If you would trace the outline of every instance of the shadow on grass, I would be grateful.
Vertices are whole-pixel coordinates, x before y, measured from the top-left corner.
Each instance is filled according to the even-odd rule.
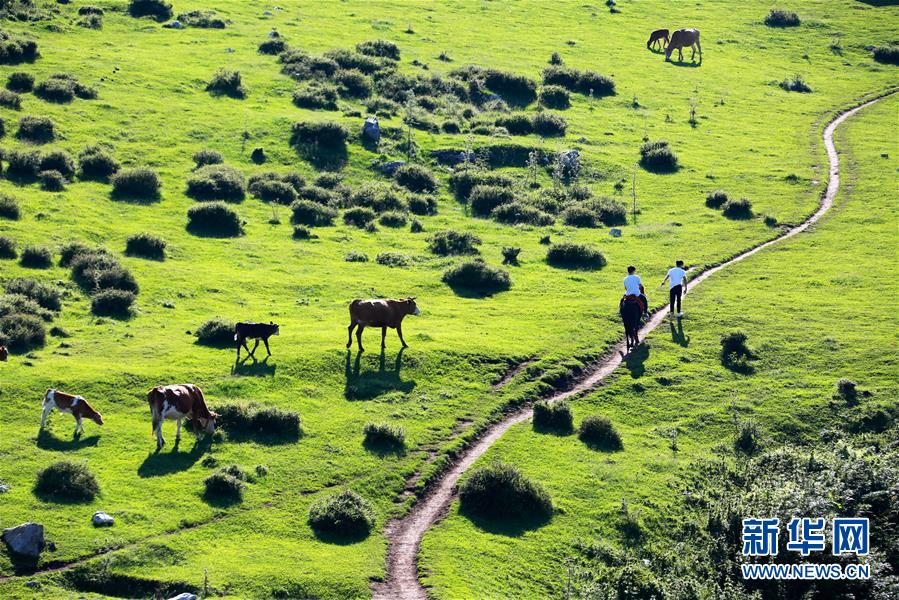
[[[310,163],[316,170],[323,171],[338,171],[344,168],[348,161],[348,152],[345,145],[337,147],[324,147],[320,145],[297,145],[297,151],[299,156]]]
[[[571,425],[565,426],[557,426],[542,424],[534,422],[533,427],[533,431],[541,434],[552,435],[559,437],[563,437],[571,435],[575,432]]]
[[[667,62],[676,67],[696,68],[701,67],[702,63],[701,57],[698,62],[691,60],[692,61],[680,60],[677,61],[673,60],[668,60]]]
[[[260,361],[252,357],[248,356],[240,360],[236,360],[231,370],[232,375],[259,377],[274,377],[278,365],[270,365],[267,363],[269,356]]]
[[[629,371],[632,378],[636,379],[642,377],[645,373],[645,362],[649,356],[649,347],[643,342],[635,349],[625,356],[624,363],[626,367]]]
[[[210,506],[218,508],[228,508],[236,505],[242,503],[243,499],[242,495],[234,494],[218,494],[210,493],[207,489],[202,496],[203,500]]]
[[[318,540],[325,543],[344,546],[357,544],[363,541],[369,537],[369,532],[359,532],[351,534],[339,533],[314,527],[312,527],[313,533]]]
[[[389,457],[400,457],[406,455],[406,449],[403,444],[393,443],[386,441],[373,441],[365,439],[362,443],[365,450],[382,458]]]
[[[301,428],[295,432],[285,433],[267,433],[259,431],[235,430],[231,430],[221,427],[227,434],[227,440],[236,443],[253,442],[269,446],[283,445],[296,443],[304,436]]]
[[[160,193],[141,195],[130,193],[118,192],[110,192],[110,198],[115,201],[128,204],[143,205],[150,205],[158,203],[161,201],[162,197]]]
[[[379,366],[377,371],[362,371],[361,364],[363,352],[358,350],[354,361],[351,360],[351,351],[347,349],[345,361],[345,398],[349,400],[365,400],[372,399],[382,394],[393,391],[408,393],[412,391],[417,384],[413,381],[403,381],[401,376],[402,359],[404,348],[398,352],[392,368],[389,372],[386,367],[386,358],[384,349],[382,349],[379,358]]]
[[[77,436],[69,440],[60,439],[55,436],[46,429],[39,430],[37,438],[37,447],[45,450],[66,452],[78,450],[85,447],[95,447],[98,443],[101,436],[95,435],[84,437]]]
[[[475,526],[483,531],[494,534],[510,537],[521,537],[525,532],[535,530],[550,523],[552,519],[552,514],[543,514],[526,517],[512,518],[514,517],[491,518],[464,510],[459,510],[461,514],[472,522]]]
[[[202,455],[211,447],[211,437],[208,436],[202,440],[197,440],[189,452],[180,452],[177,441],[170,452],[155,451],[149,454],[137,470],[137,474],[142,478],[147,478],[167,475],[183,471],[188,469],[199,460]]]
[[[669,323],[672,341],[682,347],[688,347],[690,342],[690,337],[685,335],[683,329],[683,324],[681,319],[678,318],[676,327],[673,322]]]

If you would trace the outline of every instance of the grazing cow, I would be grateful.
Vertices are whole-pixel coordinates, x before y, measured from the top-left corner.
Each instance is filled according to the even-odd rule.
[[[671,36],[665,52],[666,57],[666,61],[670,61],[670,56],[673,50],[677,50],[679,56],[678,60],[683,61],[682,47],[691,47],[692,51],[691,58],[691,62],[694,58],[698,48],[701,64],[702,60],[702,52],[700,42],[700,33],[698,29],[680,29],[673,32]]]
[[[405,299],[381,299],[363,300],[357,299],[351,302],[349,309],[351,322],[348,328],[348,337],[347,348],[351,347],[353,329],[357,327],[356,336],[359,350],[364,351],[361,341],[362,332],[366,326],[381,327],[382,331],[381,349],[385,348],[386,331],[388,327],[396,329],[403,348],[409,347],[404,340],[402,332],[402,321],[407,314],[419,315],[420,311],[415,302],[415,297]]]
[[[71,414],[76,419],[76,425],[73,434],[76,437],[85,430],[81,421],[85,418],[92,420],[99,425],[103,425],[102,415],[97,411],[81,396],[77,396],[61,392],[51,388],[47,390],[43,399],[42,408],[43,408],[40,429],[44,429],[49,413],[55,408],[61,413]]]
[[[659,29],[652,32],[647,42],[647,49],[656,49],[660,44],[663,50],[668,44],[669,40],[669,29]]]
[[[202,390],[194,384],[179,384],[175,385],[157,386],[149,391],[148,397],[152,418],[152,427],[157,437],[157,452],[164,445],[165,441],[162,435],[162,424],[164,419],[173,419],[177,420],[176,442],[180,440],[181,425],[184,418],[190,418],[194,425],[198,438],[202,432],[210,434],[214,433],[215,427],[215,420],[219,415],[208,410]]]
[[[279,325],[270,322],[269,324],[248,322],[241,322],[236,324],[234,340],[237,342],[237,358],[239,361],[241,344],[245,348],[250,356],[255,358],[254,353],[258,347],[260,338],[262,340],[267,350],[268,356],[271,356],[268,340],[272,335],[279,335]],[[252,350],[247,347],[246,342],[247,339],[255,339],[255,344]]]
[[[8,359],[8,349],[4,346],[0,345],[0,362],[6,362]]]

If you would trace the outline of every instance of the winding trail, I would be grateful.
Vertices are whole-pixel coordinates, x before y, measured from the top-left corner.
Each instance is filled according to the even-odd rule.
[[[454,487],[464,472],[514,425],[529,420],[533,414],[532,408],[527,407],[509,415],[486,430],[471,446],[467,448],[453,465],[404,518],[391,522],[384,530],[388,540],[388,562],[386,580],[372,585],[373,597],[377,600],[426,600],[427,594],[417,576],[417,557],[421,541],[426,531],[446,514],[454,497]],[[783,232],[778,236],[743,252],[701,273],[689,282],[692,289],[716,273],[771,246],[805,231],[832,208],[840,183],[839,157],[833,141],[834,132],[845,120],[864,108],[899,90],[891,89],[837,115],[825,128],[823,138],[829,164],[829,175],[827,187],[821,198],[818,210],[800,224]],[[595,364],[585,377],[568,390],[559,392],[546,400],[554,402],[572,397],[596,387],[620,365],[626,357],[624,340],[610,349],[606,357]],[[667,305],[655,313],[640,331],[643,338],[662,323],[669,311]]]

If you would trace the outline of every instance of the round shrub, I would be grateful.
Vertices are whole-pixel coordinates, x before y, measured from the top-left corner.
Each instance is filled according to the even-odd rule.
[[[489,215],[498,222],[511,225],[518,224],[526,224],[538,226],[550,225],[554,222],[554,218],[550,215],[532,206],[516,201],[504,204],[493,209]]]
[[[261,435],[290,439],[298,439],[301,432],[301,419],[299,413],[274,407],[261,407],[253,403],[245,404],[241,403],[216,407],[215,411],[220,414],[216,426],[220,426],[231,434],[256,436]]]
[[[331,150],[344,148],[349,134],[346,128],[341,124],[331,121],[321,122],[295,122],[292,128],[291,144],[299,146],[314,146]]]
[[[857,401],[858,394],[857,383],[847,378],[841,378],[837,384],[837,393],[839,397],[848,403],[851,404]]]
[[[627,207],[621,202],[608,198],[603,197],[594,199],[587,200],[579,204],[568,207],[563,213],[564,216],[568,216],[577,221],[576,216],[568,212],[578,206],[591,212],[595,221],[608,226],[612,226],[625,224],[627,220]],[[588,225],[573,225],[576,226],[590,226]]]
[[[337,189],[342,182],[342,177],[336,173],[322,173],[317,176],[314,181],[314,186],[324,189],[333,190]]]
[[[764,22],[768,27],[795,27],[800,25],[801,21],[797,14],[794,12],[778,8],[776,9],[771,9],[768,15],[765,17]]]
[[[106,252],[99,249],[93,249],[79,242],[69,242],[60,249],[60,256],[59,265],[63,267],[69,267],[74,260],[79,256],[92,253],[101,253]]]
[[[33,40],[17,37],[3,31],[0,47],[0,64],[14,64],[26,61],[34,61],[39,55],[37,43]],[[13,12],[17,8],[24,9],[21,16],[22,20],[28,20],[37,13],[27,10],[34,9],[33,2],[26,3],[22,2],[17,3],[3,2],[4,18],[16,18]],[[38,18],[46,18],[42,13]]]
[[[367,207],[353,207],[344,212],[343,219],[344,223],[348,225],[352,225],[360,228],[364,227],[373,221],[376,215],[375,211]]]
[[[357,251],[350,251],[346,253],[344,258],[346,262],[368,262],[369,258],[365,253]]]
[[[0,259],[15,259],[18,255],[15,242],[11,239],[5,236],[0,235]]]
[[[486,217],[498,206],[514,201],[513,191],[508,188],[490,185],[477,185],[470,191],[469,200],[471,205],[472,213],[476,216]]]
[[[895,45],[884,45],[873,48],[873,56],[875,61],[886,64],[899,65],[899,46]]]
[[[454,193],[455,197],[462,202],[466,202],[470,200],[470,196],[476,186],[483,185],[505,188],[512,188],[515,182],[508,176],[475,169],[469,169],[455,170],[450,176],[449,182],[450,188]],[[488,210],[485,214],[489,214]]]
[[[296,192],[299,199],[311,201],[324,206],[338,206],[340,203],[340,199],[336,193],[327,189],[312,186],[302,188]]]
[[[496,126],[505,128],[510,135],[528,135],[534,132],[534,127],[531,119],[525,112],[499,116],[495,121]]]
[[[543,137],[557,137],[564,136],[567,128],[567,121],[560,115],[551,112],[543,111],[536,114],[532,121],[534,132]]]
[[[5,286],[5,290],[9,294],[22,295],[36,302],[43,308],[54,311],[58,311],[62,308],[61,299],[61,294],[58,289],[48,284],[29,278],[18,278],[8,281]]]
[[[53,170],[59,172],[65,179],[71,179],[75,173],[75,161],[69,153],[61,150],[52,150],[42,155],[40,160],[39,171],[48,171]]]
[[[146,167],[116,172],[111,178],[113,197],[128,199],[155,199],[159,197],[161,182],[156,172]]]
[[[364,441],[364,446],[375,449],[392,448],[402,448],[405,444],[405,434],[403,428],[384,423],[375,423],[369,422],[363,427]]]
[[[473,234],[466,232],[461,232],[453,230],[445,230],[436,232],[427,238],[428,248],[432,253],[442,256],[457,255],[469,255],[478,253],[476,246],[481,244],[481,239]]]
[[[610,78],[592,71],[581,71],[560,65],[552,65],[543,70],[543,85],[557,85],[571,91],[595,97],[610,96],[615,94],[615,82]]]
[[[298,199],[296,190],[289,184],[279,180],[264,180],[255,184],[252,189],[253,193],[260,199],[266,202],[271,202],[284,205],[290,205]]]
[[[573,429],[573,417],[570,406],[565,400],[552,403],[542,400],[535,403],[533,409],[533,428],[538,431],[552,431],[562,433],[570,433]]]
[[[314,81],[303,82],[293,93],[293,102],[297,107],[315,110],[338,110],[337,102],[338,96],[337,88],[329,83],[313,80]]]
[[[395,252],[383,252],[376,255],[375,262],[384,266],[393,267],[406,267],[410,265],[410,261],[409,257],[401,253]]]
[[[734,449],[738,452],[749,455],[754,455],[761,449],[762,443],[762,435],[756,423],[752,419],[741,423],[734,441]]]
[[[640,152],[641,156],[640,163],[643,168],[651,172],[664,173],[676,171],[679,167],[678,161],[677,157],[671,149],[667,141],[655,141],[653,142],[647,142],[641,145]]]
[[[408,221],[406,216],[404,213],[391,211],[382,214],[379,218],[379,223],[386,227],[398,228],[406,225]]]
[[[579,438],[586,444],[597,449],[607,451],[617,451],[623,448],[622,442],[619,434],[609,419],[601,416],[589,416],[582,421],[579,430]]]
[[[581,204],[574,204],[565,208],[561,214],[561,217],[565,225],[581,228],[593,228],[598,227],[600,221],[596,212],[590,208]]]
[[[16,93],[4,89],[0,89],[0,106],[13,110],[21,110],[21,97]]]
[[[146,258],[160,260],[165,259],[165,254],[166,242],[159,237],[149,233],[139,233],[128,237],[125,250],[126,254]]]
[[[722,190],[716,190],[709,193],[706,198],[705,205],[710,208],[717,209],[721,208],[728,200],[728,196],[726,192]]]
[[[13,179],[32,180],[37,177],[40,167],[40,157],[39,152],[14,149],[6,153],[7,171],[7,175]]]
[[[356,44],[356,50],[363,55],[386,58],[397,61],[400,60],[400,51],[398,46],[392,42],[384,40],[371,40]]]
[[[18,202],[11,196],[0,194],[0,218],[3,218],[11,220],[18,220],[21,216]]]
[[[46,338],[46,332],[44,322],[41,318],[34,315],[17,313],[0,317],[0,344],[13,351],[26,352],[43,346]]]
[[[9,75],[6,86],[7,89],[13,92],[20,93],[24,93],[31,92],[34,87],[34,77],[30,73],[24,72],[14,72]]]
[[[39,246],[26,246],[22,251],[20,257],[20,263],[23,267],[44,269],[49,268],[52,264],[52,254],[48,248]]]
[[[553,507],[549,494],[538,484],[531,481],[517,470],[514,466],[500,463],[496,463],[475,469],[459,488],[460,509],[467,514],[493,519],[509,519],[548,518],[552,513]]]
[[[555,109],[566,109],[570,107],[570,97],[568,91],[563,87],[556,85],[546,85],[539,91],[539,101],[544,107]]]
[[[259,54],[276,55],[288,49],[287,43],[283,38],[277,37],[276,38],[268,39],[260,43],[257,50]]]
[[[783,90],[801,93],[811,93],[812,89],[800,74],[796,74],[792,79],[786,78],[778,84]]]
[[[242,83],[241,75],[239,71],[222,68],[215,73],[205,89],[214,95],[225,95],[233,98],[240,99],[245,98],[247,92]]]
[[[31,315],[40,318],[44,321],[51,321],[55,316],[53,312],[43,308],[35,301],[21,294],[5,294],[0,296],[0,317],[4,317],[8,315],[19,314]]]
[[[376,212],[391,211],[404,211],[408,209],[406,202],[391,188],[385,185],[378,183],[368,183],[360,186],[350,194],[349,203],[352,206],[370,208]]]
[[[111,288],[102,290],[93,295],[91,299],[91,310],[93,314],[100,316],[126,316],[130,314],[132,306],[136,298],[135,294],[130,291],[119,289]]]
[[[328,226],[332,224],[337,215],[337,210],[310,200],[298,200],[291,205],[292,216],[291,217],[291,223],[295,225],[316,226]],[[373,212],[371,217],[374,218]]]
[[[550,265],[561,268],[579,269],[586,270],[593,270],[602,268],[607,264],[606,257],[598,250],[589,246],[572,242],[564,242],[551,245],[547,253],[547,261]]]
[[[396,182],[403,187],[415,193],[432,193],[436,191],[437,187],[437,181],[433,174],[426,168],[420,165],[414,164],[406,164],[397,169],[394,175]]]
[[[34,490],[38,495],[61,501],[89,501],[95,498],[99,493],[100,489],[96,479],[89,470],[86,464],[67,461],[58,461],[38,472]]]
[[[38,179],[43,190],[47,191],[56,192],[63,191],[65,188],[66,180],[60,172],[55,170],[39,171]]]
[[[364,99],[372,95],[373,88],[372,83],[370,78],[358,70],[352,69],[338,71],[335,77],[340,95],[345,98]]]
[[[231,347],[235,346],[235,323],[229,320],[219,317],[207,321],[199,326],[194,334],[197,338],[198,343],[204,345],[218,347]]]
[[[149,16],[160,22],[168,20],[172,18],[173,13],[171,4],[162,0],[130,0],[128,10],[131,16],[137,18]]]
[[[55,130],[54,125],[51,119],[47,117],[26,116],[19,119],[19,126],[16,135],[17,138],[35,143],[45,143],[55,139]]]
[[[208,501],[238,502],[242,500],[245,486],[244,482],[233,474],[230,469],[224,468],[210,475],[204,479],[204,498]]]
[[[753,213],[751,201],[745,198],[742,198],[738,200],[727,200],[722,207],[722,214],[727,218],[739,220],[753,218]]]
[[[441,280],[455,290],[476,292],[482,294],[490,294],[508,290],[511,286],[511,278],[506,270],[489,265],[479,259],[473,259],[458,264],[445,271]]]
[[[351,490],[345,489],[339,493],[321,498],[312,503],[309,510],[308,519],[310,525],[317,531],[348,537],[362,537],[368,535],[375,523],[374,511],[369,502]]]
[[[417,215],[432,215],[437,213],[437,200],[433,196],[417,194],[413,194],[408,197],[407,200],[410,212]]]
[[[196,152],[192,157],[197,167],[202,167],[208,165],[222,164],[225,161],[221,153],[217,151],[209,149],[204,149]]]
[[[198,200],[220,200],[236,202],[242,201],[245,197],[246,185],[243,174],[238,170],[229,166],[218,164],[212,164],[198,168],[187,180],[187,194]]]
[[[138,284],[132,273],[113,259],[114,264],[104,265],[87,274],[92,280],[92,288],[96,290],[117,289],[132,292],[137,295],[139,288]],[[73,269],[78,266],[78,259],[73,264]]]
[[[49,102],[64,103],[71,102],[75,97],[75,81],[68,78],[58,78],[52,77],[37,84],[34,88],[34,94],[40,98]]]
[[[93,179],[104,180],[116,173],[119,169],[119,164],[103,147],[95,145],[86,147],[78,156],[79,168],[79,176],[84,179]]]
[[[203,202],[190,208],[187,213],[188,219],[188,229],[197,233],[229,237],[240,236],[243,232],[242,223],[236,211],[223,202]]]

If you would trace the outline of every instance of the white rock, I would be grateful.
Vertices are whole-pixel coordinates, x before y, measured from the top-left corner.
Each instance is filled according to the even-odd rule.
[[[38,558],[45,545],[44,530],[43,526],[32,522],[28,522],[21,525],[3,530],[2,539],[12,553],[34,559]]]
[[[114,523],[114,518],[106,513],[101,511],[93,513],[92,522],[95,527],[112,526]]]
[[[197,595],[185,592],[173,597],[167,600],[198,600]]]

